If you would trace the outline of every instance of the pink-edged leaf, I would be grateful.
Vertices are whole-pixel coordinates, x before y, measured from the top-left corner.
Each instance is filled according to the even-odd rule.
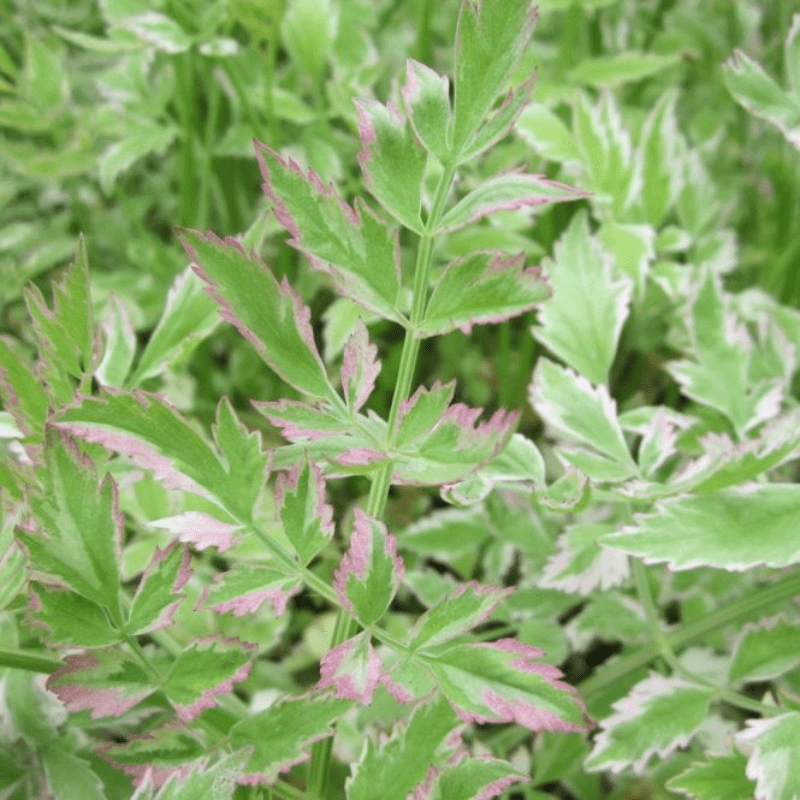
[[[398,309],[398,298],[400,287],[399,248],[397,237],[359,199],[352,208],[340,198],[332,186],[326,187],[312,170],[306,176],[293,160],[284,160],[278,153],[256,141],[256,151],[264,180],[264,190],[274,203],[275,216],[291,235],[290,243],[307,255],[313,267],[330,275],[340,293],[367,309],[403,324],[405,319]]]
[[[165,530],[177,537],[178,541],[192,545],[198,550],[203,550],[209,547],[215,547],[218,551],[223,552],[231,547],[240,540],[233,538],[233,534],[240,526],[221,521],[207,513],[199,511],[186,511],[179,514],[150,522],[148,526]]]
[[[126,455],[139,467],[153,471],[157,479],[161,480],[167,488],[189,491],[205,497],[214,496],[229,483],[229,477],[214,450],[188,423],[174,407],[158,396],[139,391],[130,394],[106,389],[97,397],[83,397],[74,405],[61,410],[55,417],[55,425],[86,441],[100,444],[107,449]]]
[[[371,704],[373,695],[379,684],[382,671],[382,663],[371,643],[369,634],[363,631],[327,653],[321,661],[321,676],[317,689],[333,687],[337,697],[367,704]]]
[[[357,617],[364,627],[373,624],[381,618],[388,608],[399,586],[404,570],[403,562],[396,554],[395,539],[382,523],[367,516],[362,510],[357,508],[355,512],[355,524],[350,540],[350,547],[343,557],[334,575],[334,587],[341,601],[350,613]]]
[[[638,774],[643,773],[650,758],[655,755],[663,758],[679,747],[686,746],[705,719],[714,690],[673,677],[669,678],[655,673],[636,685],[627,696],[613,705],[615,712],[601,723],[601,730],[595,740],[594,747],[585,763],[588,770],[609,770],[617,774],[630,767]]]
[[[555,667],[535,660],[543,655],[542,651],[512,639],[502,639],[497,642],[455,645],[433,657],[426,657],[427,665],[434,675],[438,686],[463,720],[484,723],[515,723],[531,730],[584,731],[588,726],[583,704],[574,688],[561,681],[562,673]]]
[[[283,399],[279,401],[262,402],[254,401],[253,406],[268,419],[270,423],[280,428],[283,436],[291,442],[304,442],[330,438],[336,435],[345,435],[350,432],[352,425],[349,420],[342,419],[332,406],[323,403],[313,406],[302,402]]]
[[[54,692],[69,711],[91,710],[92,718],[118,716],[126,712],[157,689],[140,665],[117,648],[103,648],[67,656],[65,660],[65,666],[52,673],[47,680],[47,688]]]
[[[788,711],[775,717],[764,719],[752,719],[747,721],[747,730],[736,735],[737,743],[750,753],[746,773],[747,777],[756,782],[756,797],[768,800],[796,800],[800,795],[800,772],[796,769],[800,752],[800,711]]]
[[[407,228],[421,235],[423,227],[420,217],[421,193],[427,156],[417,141],[411,127],[397,108],[391,103],[384,105],[374,100],[356,100],[362,149],[358,158],[369,189],[385,209]]]
[[[410,634],[410,647],[416,650],[433,647],[443,644],[467,632],[489,619],[499,603],[514,590],[490,586],[482,586],[473,580],[445,597],[419,618]]]
[[[174,706],[180,718],[184,720],[192,720],[205,709],[215,707],[215,697],[232,691],[235,683],[246,679],[258,649],[257,645],[230,638],[211,636],[197,640],[182,651],[173,663],[161,688]]]
[[[430,296],[424,319],[416,330],[416,336],[423,337],[438,335],[457,329],[469,334],[474,324],[498,323],[530,310],[550,296],[549,286],[539,268],[523,269],[524,255],[509,258],[497,253],[483,252],[450,262]]]
[[[4,409],[12,414],[19,429],[26,434],[40,434],[47,416],[50,401],[42,383],[17,342],[9,337],[0,337],[0,400]]]
[[[28,500],[33,519],[23,528],[17,528],[17,534],[28,554],[33,575],[61,587],[68,587],[94,603],[107,609],[116,625],[121,625],[119,606],[120,581],[118,564],[120,559],[123,521],[118,509],[116,486],[109,475],[99,481],[94,465],[88,458],[81,456],[75,442],[59,431],[49,429],[46,435],[44,463],[38,474],[40,488],[31,489]]]
[[[122,633],[118,628],[111,624],[103,608],[97,604],[74,592],[32,584],[29,605],[34,623],[46,630],[46,638],[51,644],[72,647],[100,647],[114,644],[122,640]]]
[[[432,770],[429,780],[415,791],[413,800],[489,800],[500,795],[515,783],[531,780],[505,760],[495,759],[486,756],[477,758],[461,758],[453,763],[449,763],[441,770]]]
[[[353,768],[353,773],[346,786],[348,800],[374,800],[378,786],[381,800],[407,800],[415,789],[424,785],[430,774],[430,770],[443,768],[463,747],[461,736],[463,727],[445,700],[439,698],[433,702],[419,705],[407,723],[397,725],[389,739],[376,744],[373,739],[368,739],[360,760]]]
[[[417,391],[401,410],[397,447],[398,453],[394,455],[393,480],[397,483],[417,485],[437,485],[450,484],[462,480],[502,451],[511,437],[519,415],[499,410],[488,421],[478,422],[481,411],[462,404],[447,406],[453,390],[453,384],[443,386],[436,384],[430,391],[422,389]]]
[[[197,273],[208,285],[210,293],[220,305],[223,318],[235,325],[240,332],[255,348],[264,361],[282,378],[300,392],[319,399],[329,398],[334,395],[315,344],[310,319],[310,310],[285,279],[279,284],[276,278],[254,253],[249,256],[239,243],[230,238],[223,241],[212,234],[204,235],[184,229],[181,239]]]
[[[212,585],[205,588],[195,610],[207,608],[219,613],[232,612],[235,617],[255,613],[264,602],[269,602],[276,616],[280,616],[285,612],[288,600],[302,588],[302,580],[270,567],[247,564],[240,564],[215,577]]]
[[[485,181],[461,200],[443,216],[437,230],[442,232],[458,230],[486,216],[502,210],[511,210],[547,204],[585,199],[590,194],[540,175],[509,173]]]
[[[333,508],[325,502],[325,486],[320,467],[307,459],[301,465],[279,476],[276,486],[275,496],[286,536],[297,554],[302,566],[307,566],[332,538],[334,533]]]
[[[531,37],[536,17],[535,7],[527,0],[482,0],[482,3],[462,3],[457,29],[455,66],[456,64],[452,150],[459,155],[467,146],[477,130],[485,120],[498,95],[505,90],[519,59]]]
[[[180,778],[185,777],[196,763],[206,752],[204,745],[194,737],[183,723],[174,720],[167,724],[148,731],[147,735],[131,735],[125,743],[111,745],[101,749],[100,754],[114,766],[134,778],[134,785],[138,786],[142,784],[148,772],[151,785],[157,788],[163,785],[173,774]]]
[[[235,748],[255,747],[251,757],[239,775],[238,780],[240,784],[255,785],[274,782],[279,774],[308,759],[310,745],[330,735],[330,726],[352,706],[352,702],[325,695],[313,694],[291,699],[247,717],[234,725],[229,734],[231,746]]]
[[[174,543],[163,550],[157,549],[150,564],[144,572],[132,603],[126,627],[126,632],[133,635],[146,633],[167,627],[172,624],[172,617],[183,599],[182,589],[191,576],[190,563],[191,558],[187,546],[180,547]]]
[[[406,84],[402,91],[405,104],[410,120],[419,139],[427,150],[432,153],[442,162],[446,161],[450,149],[449,140],[451,133],[451,112],[449,94],[449,83],[447,77],[440,75],[425,65],[412,59],[408,59]]]
[[[347,343],[344,350],[341,376],[345,397],[349,407],[352,412],[358,411],[364,404],[374,389],[376,378],[380,371],[381,365],[377,357],[377,346],[370,343],[366,326],[363,321],[359,319],[354,330]]]

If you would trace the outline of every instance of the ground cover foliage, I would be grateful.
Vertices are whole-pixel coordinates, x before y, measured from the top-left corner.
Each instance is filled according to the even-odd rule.
[[[306,798],[320,800],[665,798],[791,800],[799,798],[800,725],[798,409],[800,150],[800,18],[786,1],[575,0],[378,3],[358,0],[6,2],[0,15],[0,133],[4,158],[0,189],[0,398],[0,797],[20,799]]]

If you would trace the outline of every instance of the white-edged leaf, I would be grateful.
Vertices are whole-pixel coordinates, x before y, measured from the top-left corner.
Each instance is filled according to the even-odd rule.
[[[746,777],[747,758],[737,751],[727,755],[712,755],[708,761],[694,763],[686,770],[668,781],[667,786],[670,790],[679,792],[694,800],[752,800],[755,794],[755,784]]]
[[[101,385],[118,388],[124,385],[134,358],[136,347],[136,334],[125,306],[115,295],[110,295],[106,316],[100,320],[100,326],[104,334],[105,348],[103,358],[95,372],[95,377]]]
[[[796,800],[800,795],[800,773],[796,768],[800,755],[800,711],[789,711],[778,716],[762,719],[752,719],[747,721],[748,729],[736,736],[737,743],[751,753],[748,762],[746,775],[756,782],[756,797],[766,800]]]
[[[609,256],[601,250],[596,241],[590,234],[587,215],[582,211],[574,217],[569,227],[555,245],[554,260],[543,264],[549,275],[553,297],[539,312],[539,325],[532,330],[535,338],[568,364],[596,384],[607,383],[622,327],[627,317],[633,284],[629,278],[615,278]]]
[[[733,682],[750,681],[770,681],[795,668],[800,665],[800,650],[797,645],[800,634],[800,623],[788,621],[783,615],[774,619],[746,625],[734,645],[728,678]]]
[[[614,704],[615,713],[601,722],[601,730],[585,763],[587,770],[608,770],[616,774],[631,767],[636,774],[642,774],[653,754],[663,758],[678,748],[687,745],[705,719],[714,689],[696,686],[676,677],[669,678],[654,673],[634,686],[629,695]]]
[[[520,114],[515,125],[515,133],[545,159],[561,163],[570,162],[580,162],[581,155],[576,142],[568,126],[552,111],[545,106],[537,103],[530,103]]]

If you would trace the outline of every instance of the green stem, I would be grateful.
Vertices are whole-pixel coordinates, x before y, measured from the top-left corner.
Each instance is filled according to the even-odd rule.
[[[177,108],[181,131],[180,140],[179,205],[179,221],[181,225],[192,226],[195,222],[195,217],[192,211],[195,200],[195,176],[194,143],[195,121],[196,117],[194,104],[195,100],[194,84],[191,68],[190,52],[174,56],[173,65],[175,79]]]
[[[415,267],[412,306],[409,325],[405,334],[396,384],[388,417],[387,429],[387,448],[391,451],[395,447],[402,405],[409,397],[421,341],[416,334],[416,329],[424,319],[427,301],[429,276],[433,255],[433,245],[435,232],[455,175],[455,165],[447,165],[440,178],[425,228],[425,232],[420,238]],[[332,747],[332,736],[313,745],[309,779],[309,787],[312,797],[324,799],[329,781],[329,769]],[[375,519],[382,519],[388,501],[393,465],[391,460],[378,471],[372,482],[365,512]],[[357,623],[346,610],[339,608],[331,648],[335,648],[354,635],[357,629]],[[388,635],[381,631],[381,638]]]
[[[210,90],[209,104],[204,133],[203,158],[202,170],[197,207],[197,226],[200,230],[207,228],[210,207],[209,199],[213,175],[213,147],[218,115],[220,107],[221,92],[218,81],[215,79],[213,65],[210,71],[210,81],[206,81],[206,86],[210,82]]]
[[[6,667],[25,670],[32,672],[49,674],[64,666],[63,662],[38,652],[25,650],[7,649],[0,649],[0,668]]]

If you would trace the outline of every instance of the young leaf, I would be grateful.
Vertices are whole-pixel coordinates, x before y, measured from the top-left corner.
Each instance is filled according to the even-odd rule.
[[[733,682],[748,682],[770,681],[796,668],[800,663],[800,654],[796,645],[800,625],[791,623],[782,617],[764,621],[757,625],[747,624],[734,645],[728,679]]]
[[[412,59],[408,59],[406,84],[402,92],[408,114],[417,136],[427,150],[435,155],[438,160],[443,163],[447,160],[450,149],[452,119],[449,96],[449,82],[446,76],[441,76],[425,65]]]
[[[128,634],[137,635],[161,629],[172,624],[172,616],[182,601],[183,597],[181,590],[191,576],[189,550],[184,546],[179,548],[174,543],[164,550],[156,549],[153,559],[143,575],[133,600],[125,628]]]
[[[535,338],[568,364],[596,384],[607,383],[622,327],[627,317],[634,282],[626,278],[615,279],[608,256],[599,247],[595,239],[590,235],[587,215],[582,212],[574,217],[569,227],[556,244],[553,263],[546,263],[553,294],[552,300],[539,311],[539,325],[532,330]]]
[[[273,567],[242,564],[234,567],[216,576],[212,585],[205,588],[196,608],[209,608],[218,613],[232,612],[234,616],[242,616],[247,613],[254,614],[265,601],[269,601],[276,616],[281,616],[285,611],[288,600],[302,588],[302,580],[295,576],[289,576]]]
[[[233,691],[234,683],[245,680],[249,673],[252,661],[258,650],[257,645],[219,637],[209,637],[197,640],[181,652],[173,663],[161,688],[174,706],[183,721],[193,720],[202,710],[215,707],[215,696]]]
[[[120,580],[118,567],[121,551],[123,520],[118,511],[116,486],[108,475],[99,483],[93,463],[80,455],[75,442],[54,430],[47,435],[44,464],[39,473],[41,488],[30,493],[29,502],[35,520],[33,529],[18,529],[18,536],[29,554],[32,571],[57,585],[67,587],[100,606],[106,608],[116,624],[120,624],[119,611]]]
[[[496,253],[477,253],[462,259],[457,259],[446,267],[429,300],[424,319],[415,331],[419,338],[443,334],[458,328],[468,334],[474,324],[497,323],[526,312],[550,297],[549,287],[539,268],[523,269],[524,255],[508,258]]]
[[[501,794],[515,783],[529,781],[528,777],[520,772],[507,761],[486,757],[482,758],[465,758],[454,764],[449,764],[432,780],[427,781],[424,789],[416,796],[414,800],[488,800]]]
[[[536,9],[526,0],[480,0],[462,3],[458,21],[455,55],[455,85],[452,154],[458,159],[491,109],[497,96],[505,89],[514,69],[532,34]]]
[[[315,742],[328,736],[330,726],[353,705],[348,701],[322,695],[310,695],[305,697],[287,700],[243,719],[234,725],[229,733],[231,746],[235,748],[255,747],[251,757],[238,777],[239,783],[250,785],[273,782],[278,774],[307,759],[309,747]]]
[[[35,622],[46,629],[46,638],[51,644],[75,647],[99,647],[115,644],[121,640],[122,634],[120,630],[111,625],[102,607],[76,593],[59,589],[52,589],[42,585],[35,585],[31,591],[30,603]]]
[[[273,274],[255,255],[248,257],[243,247],[231,237],[224,242],[212,234],[204,235],[184,229],[181,239],[197,273],[208,286],[211,293],[220,306],[223,318],[235,325],[240,332],[255,348],[266,363],[282,378],[300,392],[318,399],[331,398],[335,393],[328,381],[324,366],[317,350],[310,321],[310,311],[284,278],[280,285]]]
[[[432,608],[420,617],[411,632],[409,647],[415,650],[434,647],[445,643],[469,631],[488,620],[500,602],[514,590],[490,586],[482,586],[474,581],[463,585],[456,591],[446,596]]]
[[[75,712],[90,709],[92,718],[120,716],[156,690],[150,679],[139,664],[117,648],[103,648],[67,656],[64,660],[66,665],[50,675],[47,681],[47,688],[55,693],[68,710]]]
[[[456,750],[458,739],[454,734],[459,727],[458,720],[446,701],[440,698],[430,703],[419,705],[406,725],[397,725],[390,739],[378,746],[369,738],[360,760],[353,768],[353,773],[346,785],[347,800],[374,800],[376,787],[380,787],[382,800],[405,800],[415,788],[424,783],[432,767],[443,767]]]
[[[793,800],[800,795],[800,775],[795,767],[800,757],[800,712],[790,711],[774,717],[747,721],[748,729],[735,737],[739,744],[753,752],[748,761],[746,776],[756,782],[756,797],[762,797],[768,800]]]
[[[334,587],[342,603],[365,627],[376,623],[387,610],[399,586],[404,570],[403,562],[396,554],[395,539],[382,523],[367,516],[364,512],[357,508],[355,512],[355,524],[350,540],[350,548],[341,560],[334,577]]]
[[[538,175],[510,173],[487,180],[463,198],[442,217],[437,232],[452,231],[458,230],[494,212],[531,207],[552,203],[578,200],[588,197],[587,193]]]
[[[404,318],[398,310],[398,298],[400,287],[399,253],[397,237],[359,200],[353,209],[340,198],[332,187],[327,188],[313,171],[306,177],[295,162],[282,159],[277,153],[257,142],[256,151],[265,182],[264,190],[275,204],[274,212],[278,220],[292,236],[290,243],[308,256],[313,267],[331,275],[339,292],[375,313],[403,324]]]
[[[377,346],[370,343],[366,326],[360,318],[344,349],[343,360],[341,374],[345,398],[351,412],[356,412],[362,407],[373,391],[376,379],[381,367],[380,362],[377,358]]]
[[[161,374],[171,366],[185,359],[194,347],[214,330],[219,325],[218,305],[203,289],[204,284],[190,267],[178,275],[167,295],[165,306],[158,323],[150,336],[133,374],[129,377],[127,386],[136,387],[143,381]]]
[[[616,415],[616,407],[605,386],[593,387],[585,378],[546,359],[539,359],[530,388],[530,402],[546,423],[569,438],[594,451],[561,449],[558,454],[596,480],[623,480],[637,474],[637,469],[626,444]]]
[[[338,698],[357,701],[369,705],[380,682],[383,664],[372,646],[369,634],[362,632],[329,651],[322,659],[320,670],[321,676],[317,688],[333,687]]]
[[[712,494],[680,497],[657,502],[654,513],[636,515],[635,524],[619,532],[602,536],[601,544],[642,557],[649,563],[668,562],[672,569],[685,570],[700,566],[709,566],[736,572],[762,565],[779,568],[800,562],[800,543],[785,534],[800,523],[800,487],[793,484],[759,484],[735,489],[724,489]]]
[[[306,567],[331,539],[334,533],[333,508],[325,502],[325,483],[318,465],[306,459],[301,465],[292,469],[288,474],[280,474],[275,491],[276,504],[280,507],[280,514],[285,534],[298,556],[301,566]]]
[[[452,646],[433,657],[426,656],[427,666],[432,672],[440,689],[463,720],[481,723],[514,723],[533,730],[584,731],[587,727],[584,708],[573,687],[559,680],[563,676],[557,668],[533,660],[543,655],[542,651],[511,639],[502,639],[490,644],[465,644]]]
[[[359,129],[362,146],[359,162],[369,189],[385,209],[407,228],[421,235],[424,229],[420,218],[421,192],[426,162],[426,154],[417,142],[411,127],[395,106],[390,103],[386,106],[374,100],[362,100],[356,102],[359,118]]]
[[[694,763],[686,770],[668,781],[666,785],[671,791],[679,792],[694,800],[751,800],[755,795],[755,783],[746,777],[747,757],[737,752],[727,755],[714,755],[707,761]]]
[[[601,731],[596,738],[593,750],[584,764],[587,770],[607,770],[618,773],[630,767],[638,774],[643,773],[652,755],[664,758],[677,748],[686,746],[706,717],[713,690],[695,685],[678,678],[668,678],[655,673],[636,685],[628,696],[614,704],[615,713],[601,723]]]

